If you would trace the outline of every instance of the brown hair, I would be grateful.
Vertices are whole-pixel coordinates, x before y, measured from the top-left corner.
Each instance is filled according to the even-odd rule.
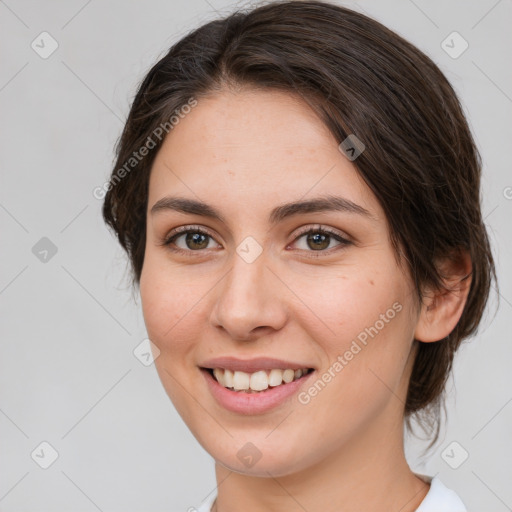
[[[312,106],[339,142],[354,133],[367,148],[353,163],[382,206],[389,222],[391,239],[398,262],[406,261],[421,302],[423,286],[429,285],[442,289],[442,275],[434,263],[454,255],[461,249],[468,251],[472,261],[471,284],[468,297],[460,320],[449,336],[439,342],[419,344],[405,404],[405,416],[410,430],[410,417],[413,413],[424,431],[433,437],[430,447],[438,439],[440,424],[440,407],[455,352],[463,339],[475,333],[485,309],[493,277],[496,282],[494,263],[480,207],[481,160],[457,96],[446,78],[432,60],[407,41],[375,20],[347,8],[320,1],[276,1],[245,11],[237,11],[223,19],[212,21],[191,32],[171,47],[167,54],[153,66],[140,85],[116,149],[117,158],[103,205],[103,219],[115,232],[121,245],[129,256],[132,268],[132,285],[139,284],[145,253],[148,186],[152,163],[164,138],[154,137],[164,125],[166,133],[173,129],[169,121],[172,116],[179,121],[180,109],[191,100],[230,87],[272,88],[299,94]],[[130,159],[151,140],[153,145],[142,159]],[[132,163],[132,169],[125,168],[128,161]]]

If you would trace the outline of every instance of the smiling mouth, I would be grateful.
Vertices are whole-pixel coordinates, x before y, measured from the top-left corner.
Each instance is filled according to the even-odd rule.
[[[255,372],[249,373],[241,371],[232,371],[228,369],[218,368],[201,368],[206,371],[222,386],[227,389],[234,391],[251,394],[264,392],[270,389],[285,385],[300,379],[312,372],[314,368],[282,369],[260,370]]]

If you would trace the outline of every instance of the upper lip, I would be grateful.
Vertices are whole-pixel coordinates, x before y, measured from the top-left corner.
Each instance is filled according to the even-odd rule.
[[[289,361],[273,358],[261,357],[244,360],[228,356],[224,357],[219,357],[207,360],[198,366],[203,367],[201,368],[213,369],[217,368],[228,369],[232,371],[242,371],[248,373],[252,373],[260,370],[283,369],[298,369],[311,368],[310,365],[297,362]]]

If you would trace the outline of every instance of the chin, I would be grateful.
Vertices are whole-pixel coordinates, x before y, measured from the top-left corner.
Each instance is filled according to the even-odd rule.
[[[245,436],[241,439],[232,438],[220,444],[218,439],[197,439],[203,447],[214,459],[217,463],[231,471],[249,476],[269,478],[267,477],[281,477],[301,471],[315,463],[311,458],[311,454],[301,451],[308,443],[284,446],[281,442],[277,443],[265,438],[269,432],[256,436]]]

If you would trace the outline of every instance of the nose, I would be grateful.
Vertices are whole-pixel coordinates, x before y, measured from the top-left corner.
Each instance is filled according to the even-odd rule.
[[[213,325],[217,328],[225,330],[231,339],[242,341],[253,341],[260,337],[269,335],[283,327],[287,320],[287,310],[285,302],[286,293],[286,287],[276,274],[268,265],[263,253],[255,261],[248,263],[235,252],[232,267],[218,285],[214,288],[216,295],[210,318]]]

